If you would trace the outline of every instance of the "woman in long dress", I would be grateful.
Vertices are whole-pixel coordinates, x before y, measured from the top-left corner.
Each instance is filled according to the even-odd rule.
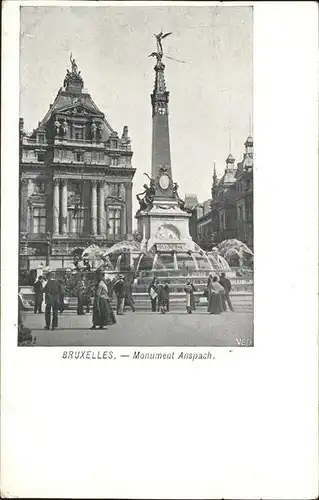
[[[208,312],[211,314],[219,314],[224,311],[223,304],[223,298],[222,294],[224,294],[224,289],[221,284],[217,282],[217,276],[214,276],[210,282],[208,292]]]
[[[157,308],[158,290],[157,282],[157,278],[155,276],[148,288],[148,293],[150,297],[151,301],[151,308],[152,312],[156,312]]]
[[[186,294],[186,307],[187,313],[191,314],[194,309],[195,311],[195,302],[194,293],[196,290],[193,284],[192,284],[190,280],[187,280],[186,286],[185,286],[184,290]]]
[[[104,280],[104,273],[100,271],[97,274],[97,281],[94,292],[93,312],[92,319],[93,324],[91,329],[95,329],[98,325],[100,329],[107,328],[107,325],[111,325],[116,323],[116,319],[112,308],[110,302],[107,285]]]

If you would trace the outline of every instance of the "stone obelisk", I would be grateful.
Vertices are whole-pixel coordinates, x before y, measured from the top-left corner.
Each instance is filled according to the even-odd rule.
[[[144,199],[139,199],[141,208],[136,215],[138,222],[138,230],[143,239],[142,247],[146,252],[152,248],[158,253],[182,252],[193,251],[194,245],[189,233],[189,220],[190,214],[183,209],[183,203],[177,193],[177,185],[173,182],[170,149],[169,125],[168,116],[169,93],[166,89],[164,72],[165,66],[162,60],[163,56],[162,39],[172,33],[161,33],[155,37],[157,41],[157,51],[149,55],[156,58],[154,88],[151,95],[152,113],[152,162],[150,184],[148,188],[145,184]]]
[[[155,198],[173,198],[173,186],[171,166],[170,143],[169,132],[168,113],[169,93],[166,89],[164,72],[165,66],[163,62],[161,53],[156,53],[157,62],[154,68],[155,72],[155,82],[153,91],[151,95],[152,111],[152,177],[155,181],[155,185],[156,191]]]

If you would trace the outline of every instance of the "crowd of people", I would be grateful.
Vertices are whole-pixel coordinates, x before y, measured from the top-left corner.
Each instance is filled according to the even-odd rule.
[[[231,284],[225,273],[221,273],[220,277],[210,275],[207,284],[204,294],[207,298],[207,309],[210,314],[219,314],[227,310],[227,305],[230,311],[234,311],[230,298]],[[159,283],[158,278],[154,277],[148,288],[148,292],[151,302],[151,308],[152,312],[159,312],[164,313],[169,312],[170,294],[169,282]],[[189,278],[185,285],[184,290],[186,297],[186,310],[189,315],[196,309],[195,293],[197,290]]]
[[[107,328],[107,326],[116,323],[115,315],[111,303],[114,292],[117,300],[116,309],[117,315],[123,315],[125,306],[129,306],[134,313],[135,309],[132,293],[132,277],[127,276],[126,279],[121,273],[113,280],[104,277],[104,271],[101,269],[96,271],[96,279],[93,286],[83,274],[78,282],[77,291],[77,315],[83,315],[91,312],[91,305],[93,305],[92,310],[92,329],[101,328],[99,329]],[[58,312],[62,313],[65,307],[64,300],[64,285],[62,280],[57,279],[54,272],[50,271],[44,276],[39,276],[34,284],[34,313],[38,314],[42,313],[42,304],[45,303],[44,311],[45,323],[44,328],[54,330],[58,325]]]
[[[113,310],[112,303],[113,294],[116,294],[116,315],[123,315],[126,306],[135,312],[135,306],[132,291],[134,277],[120,274],[113,280],[104,276],[104,271],[101,269],[96,271],[96,279],[93,286],[83,274],[77,285],[77,315],[83,315],[92,312],[92,329],[98,328],[103,329],[116,323],[116,317]],[[42,305],[45,301],[44,315],[45,321],[44,328],[54,330],[58,325],[58,313],[64,311],[64,286],[62,280],[56,279],[54,272],[50,271],[44,276],[39,276],[34,285],[35,298],[34,303],[34,314],[42,313]],[[228,309],[234,311],[230,298],[231,284],[223,272],[219,277],[210,275],[204,293],[207,298],[207,311],[211,314],[219,314]],[[157,277],[154,277],[148,288],[148,294],[150,298],[150,308],[152,312],[159,312],[164,314],[170,311],[170,288],[168,280],[160,284]],[[196,309],[195,293],[197,291],[191,279],[187,279],[184,289],[186,301],[186,310],[189,315]]]
[[[227,310],[228,305],[229,310],[233,312],[234,310],[230,298],[231,284],[227,277],[226,279],[225,273],[221,273],[220,277],[210,275],[208,279],[207,286],[205,292],[207,296],[208,304],[208,312],[211,314],[219,314]]]

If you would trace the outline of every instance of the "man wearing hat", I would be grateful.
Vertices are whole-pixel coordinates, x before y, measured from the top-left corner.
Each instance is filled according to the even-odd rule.
[[[61,289],[61,285],[59,281],[55,277],[51,270],[47,274],[48,281],[43,290],[45,294],[45,329],[50,329],[51,319],[51,308],[52,310],[52,325],[51,329],[54,330],[58,325],[58,310],[60,306]]]
[[[120,273],[117,279],[114,284],[113,288],[116,294],[117,298],[117,313],[118,315],[122,315],[124,314],[125,296],[125,289],[124,276]]]
[[[226,303],[227,303],[230,310],[230,311],[234,312],[234,309],[231,302],[230,298],[231,284],[230,280],[226,277],[225,273],[224,272],[220,274],[219,282],[224,288],[225,292],[223,296],[223,307],[225,312],[227,309]]]
[[[135,312],[134,299],[133,301],[132,290],[133,281],[132,278],[129,276],[128,275],[124,281],[124,292],[125,296],[124,307],[127,306],[131,307],[131,309],[134,313]]]
[[[43,299],[43,276],[40,275],[34,284],[35,301],[34,308],[34,313],[40,313],[43,311],[41,310]]]

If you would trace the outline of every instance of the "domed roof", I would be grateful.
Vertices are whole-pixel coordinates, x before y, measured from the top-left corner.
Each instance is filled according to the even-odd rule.
[[[245,144],[253,144],[253,139],[251,135],[249,135],[246,140]]]
[[[233,154],[229,154],[226,160],[227,164],[229,162],[234,162],[235,160],[235,158],[231,155]]]

